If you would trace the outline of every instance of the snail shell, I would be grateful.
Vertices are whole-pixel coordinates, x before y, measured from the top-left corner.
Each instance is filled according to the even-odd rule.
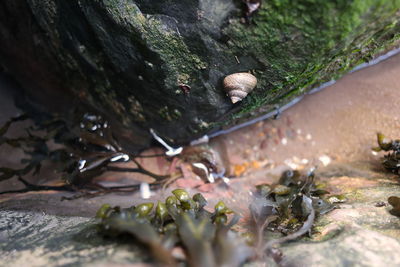
[[[249,93],[254,89],[257,83],[257,80],[255,76],[249,73],[235,73],[225,77],[223,81],[223,86],[225,91],[230,98],[233,104],[239,101],[242,101],[247,95]]]

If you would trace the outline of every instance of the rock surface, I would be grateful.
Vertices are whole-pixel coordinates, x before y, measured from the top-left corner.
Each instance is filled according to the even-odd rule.
[[[328,1],[322,0],[266,1],[244,22],[245,7],[243,1],[235,0],[160,1],[138,0],[65,1],[57,0],[5,0],[0,5],[0,53],[1,65],[19,81],[28,91],[48,107],[70,109],[71,105],[89,104],[94,110],[108,117],[113,123],[116,134],[125,141],[125,145],[133,150],[147,147],[151,140],[148,129],[154,127],[161,136],[174,143],[184,143],[224,126],[234,125],[238,120],[253,117],[282,105],[313,87],[338,77],[356,65],[369,60],[376,54],[389,47],[398,39],[400,1],[379,0]],[[252,72],[259,81],[256,89],[241,103],[232,105],[222,89],[222,79],[227,75],[236,72]]]
[[[114,242],[104,239],[98,235],[94,225],[95,221],[91,219],[79,217],[65,217],[50,215],[43,213],[8,211],[3,210],[0,222],[0,252],[2,260],[0,266],[110,266],[114,264],[132,264],[136,262],[144,262],[139,248],[131,245],[123,244],[118,245]]]

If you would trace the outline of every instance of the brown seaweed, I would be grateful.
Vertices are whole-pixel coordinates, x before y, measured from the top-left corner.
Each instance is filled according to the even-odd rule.
[[[385,169],[392,172],[400,175],[400,140],[391,140],[381,133],[377,133],[377,139],[378,147],[373,148],[373,150],[377,152],[381,151],[390,152],[386,154],[385,154],[381,161],[382,164]]]
[[[131,153],[122,148],[112,134],[109,123],[100,116],[88,113],[80,115],[78,111],[72,110],[69,118],[60,117],[56,114],[40,114],[40,116],[29,116],[25,114],[11,119],[0,128],[0,145],[9,145],[17,149],[21,149],[28,157],[21,160],[23,167],[19,169],[15,169],[7,167],[0,167],[0,181],[16,177],[27,187],[21,190],[13,190],[2,192],[0,194],[11,193],[21,193],[31,191],[55,190],[62,191],[80,191],[85,195],[95,195],[113,191],[121,191],[138,190],[138,185],[118,187],[103,187],[92,182],[94,178],[105,172],[111,171],[116,172],[135,172],[147,175],[155,179],[154,185],[158,185],[171,176],[154,174],[141,166],[136,159],[139,155]],[[22,178],[28,174],[37,175],[45,161],[51,161],[63,178],[65,184],[61,186],[47,186],[35,185],[27,182]],[[12,123],[30,119],[33,125],[26,129],[26,136],[18,137],[5,137]],[[135,162],[136,168],[115,167],[109,164],[116,162]],[[59,144],[62,148],[52,149],[51,143]],[[95,193],[88,193],[86,189],[95,190]]]
[[[180,247],[184,249],[189,266],[209,267],[218,266],[238,266],[242,263],[251,255],[251,251],[230,229],[237,223],[239,216],[234,214],[223,202],[218,202],[213,213],[205,211],[204,207],[207,203],[205,199],[201,194],[197,194],[192,197],[183,189],[177,189],[163,202],[159,202],[154,210],[154,203],[145,203],[125,209],[104,204],[99,210],[96,216],[101,219],[101,233],[109,235],[117,235],[130,234],[140,242],[148,246],[153,256],[161,263],[175,266],[176,260],[173,256],[173,248]],[[228,222],[228,216],[232,217]]]
[[[281,253],[275,246],[298,238],[311,231],[316,216],[328,212],[335,207],[324,199],[323,195],[329,193],[319,189],[314,182],[315,178],[314,169],[302,176],[298,171],[287,170],[283,173],[278,183],[273,185],[262,184],[256,187],[257,190],[253,201],[250,206],[250,210],[253,224],[253,230],[255,238],[255,247],[259,258],[270,256],[278,263],[281,259]],[[267,229],[273,231],[279,230],[285,237],[265,242],[264,233]]]

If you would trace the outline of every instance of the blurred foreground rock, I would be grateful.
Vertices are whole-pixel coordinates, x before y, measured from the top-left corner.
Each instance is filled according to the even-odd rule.
[[[130,264],[143,261],[139,248],[131,245],[123,244],[117,244],[111,241],[103,239],[98,235],[94,226],[94,220],[81,217],[66,217],[51,215],[40,213],[16,211],[7,211],[3,210],[1,213],[0,226],[0,248],[1,266],[109,266],[116,264]]]

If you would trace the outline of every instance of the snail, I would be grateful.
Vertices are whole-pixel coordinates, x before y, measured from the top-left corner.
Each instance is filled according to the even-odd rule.
[[[249,73],[235,73],[225,77],[223,81],[223,86],[225,91],[230,98],[233,104],[239,101],[242,101],[247,95],[250,92],[254,89],[257,83],[257,80],[255,76]]]

